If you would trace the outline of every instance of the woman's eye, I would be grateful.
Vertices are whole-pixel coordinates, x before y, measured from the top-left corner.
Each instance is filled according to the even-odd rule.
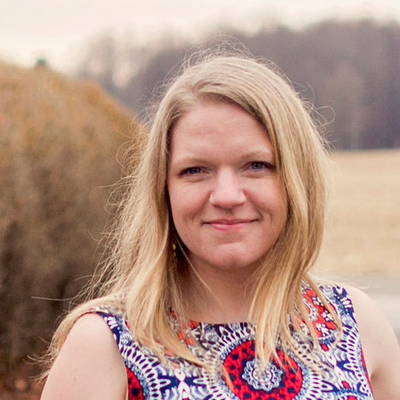
[[[274,170],[275,168],[273,165],[267,162],[256,161],[251,163],[250,164],[249,168],[256,171],[267,170]]]
[[[191,168],[186,168],[186,169],[182,171],[182,175],[195,175],[199,174],[203,172],[203,169],[200,167],[189,167]]]

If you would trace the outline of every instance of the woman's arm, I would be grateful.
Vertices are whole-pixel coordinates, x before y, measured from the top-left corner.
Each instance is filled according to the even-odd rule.
[[[127,386],[127,378],[124,364],[110,330],[100,316],[93,314],[88,314],[80,318],[72,328],[49,374],[40,400],[126,400]]]
[[[386,318],[369,296],[360,290],[350,287],[347,289],[354,305],[355,315],[360,332],[362,344],[369,374],[370,374],[375,400],[400,400],[400,347],[393,329]]]

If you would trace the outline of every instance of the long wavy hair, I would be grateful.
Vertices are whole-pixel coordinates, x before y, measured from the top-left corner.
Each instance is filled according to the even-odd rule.
[[[274,148],[278,175],[288,200],[286,223],[279,237],[262,262],[258,271],[249,318],[257,327],[256,354],[265,366],[275,354],[277,342],[304,358],[293,339],[293,329],[301,330],[296,321],[304,321],[314,342],[318,346],[316,334],[303,300],[302,285],[310,285],[330,311],[339,328],[341,323],[310,275],[310,270],[315,262],[321,246],[325,217],[327,156],[324,141],[311,116],[309,106],[301,99],[287,79],[272,65],[244,55],[210,54],[198,59],[189,59],[176,78],[172,81],[158,105],[152,121],[143,134],[144,148],[139,157],[138,166],[124,184],[130,188],[122,202],[120,215],[112,233],[111,255],[104,267],[97,290],[97,298],[87,301],[73,310],[63,321],[55,334],[50,351],[52,360],[56,356],[70,329],[77,318],[95,306],[104,305],[120,309],[128,320],[134,337],[162,357],[166,348],[194,363],[200,363],[177,336],[171,324],[171,308],[179,317],[184,315],[183,289],[189,266],[179,246],[174,246],[180,240],[174,228],[168,200],[167,176],[169,146],[175,123],[200,101],[228,102],[240,106],[262,124]]]

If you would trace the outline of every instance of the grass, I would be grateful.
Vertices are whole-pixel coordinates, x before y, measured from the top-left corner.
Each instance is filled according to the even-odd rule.
[[[333,188],[328,216],[325,238],[318,265],[322,270],[347,275],[385,275],[400,274],[400,150],[388,151],[352,152],[340,152],[332,155],[333,165]]]

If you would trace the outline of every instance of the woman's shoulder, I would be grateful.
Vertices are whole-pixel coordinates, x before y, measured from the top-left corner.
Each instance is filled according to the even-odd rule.
[[[87,310],[84,316],[93,316],[104,321],[103,325],[108,327],[109,331],[113,334],[113,338],[117,345],[120,350],[122,343],[131,342],[134,340],[133,335],[131,331],[130,325],[127,318],[126,313],[121,307],[116,306],[113,304],[104,304],[102,305],[97,305],[92,307]]]
[[[75,323],[71,329],[49,374],[41,399],[61,398],[61,394],[66,398],[72,399],[95,398],[117,398],[124,398],[126,389],[125,368],[112,334],[100,316],[93,313],[88,313],[80,317]],[[92,374],[95,369],[96,374]]]
[[[95,346],[100,346],[113,343],[113,339],[107,326],[104,322],[106,317],[113,318],[113,317],[117,318],[117,315],[103,313],[92,311],[82,315],[75,323],[71,329],[65,342],[74,340],[78,343],[90,342],[90,345]]]
[[[363,355],[371,381],[374,393],[376,399],[400,399],[400,381],[397,374],[400,369],[400,347],[393,329],[386,317],[371,297],[364,291],[351,285],[325,281],[316,285],[317,290],[313,289],[310,284],[303,287],[304,301],[318,311],[318,315],[326,315],[326,310],[322,300],[318,295],[318,289],[326,301],[334,307],[343,325],[343,334],[347,336],[350,331],[359,336]]]
[[[354,308],[354,314],[360,334],[363,351],[376,398],[395,399],[400,399],[400,381],[398,378],[398,372],[400,368],[400,349],[399,344],[393,329],[388,320],[372,298],[362,290],[349,285],[345,285],[344,289]]]

